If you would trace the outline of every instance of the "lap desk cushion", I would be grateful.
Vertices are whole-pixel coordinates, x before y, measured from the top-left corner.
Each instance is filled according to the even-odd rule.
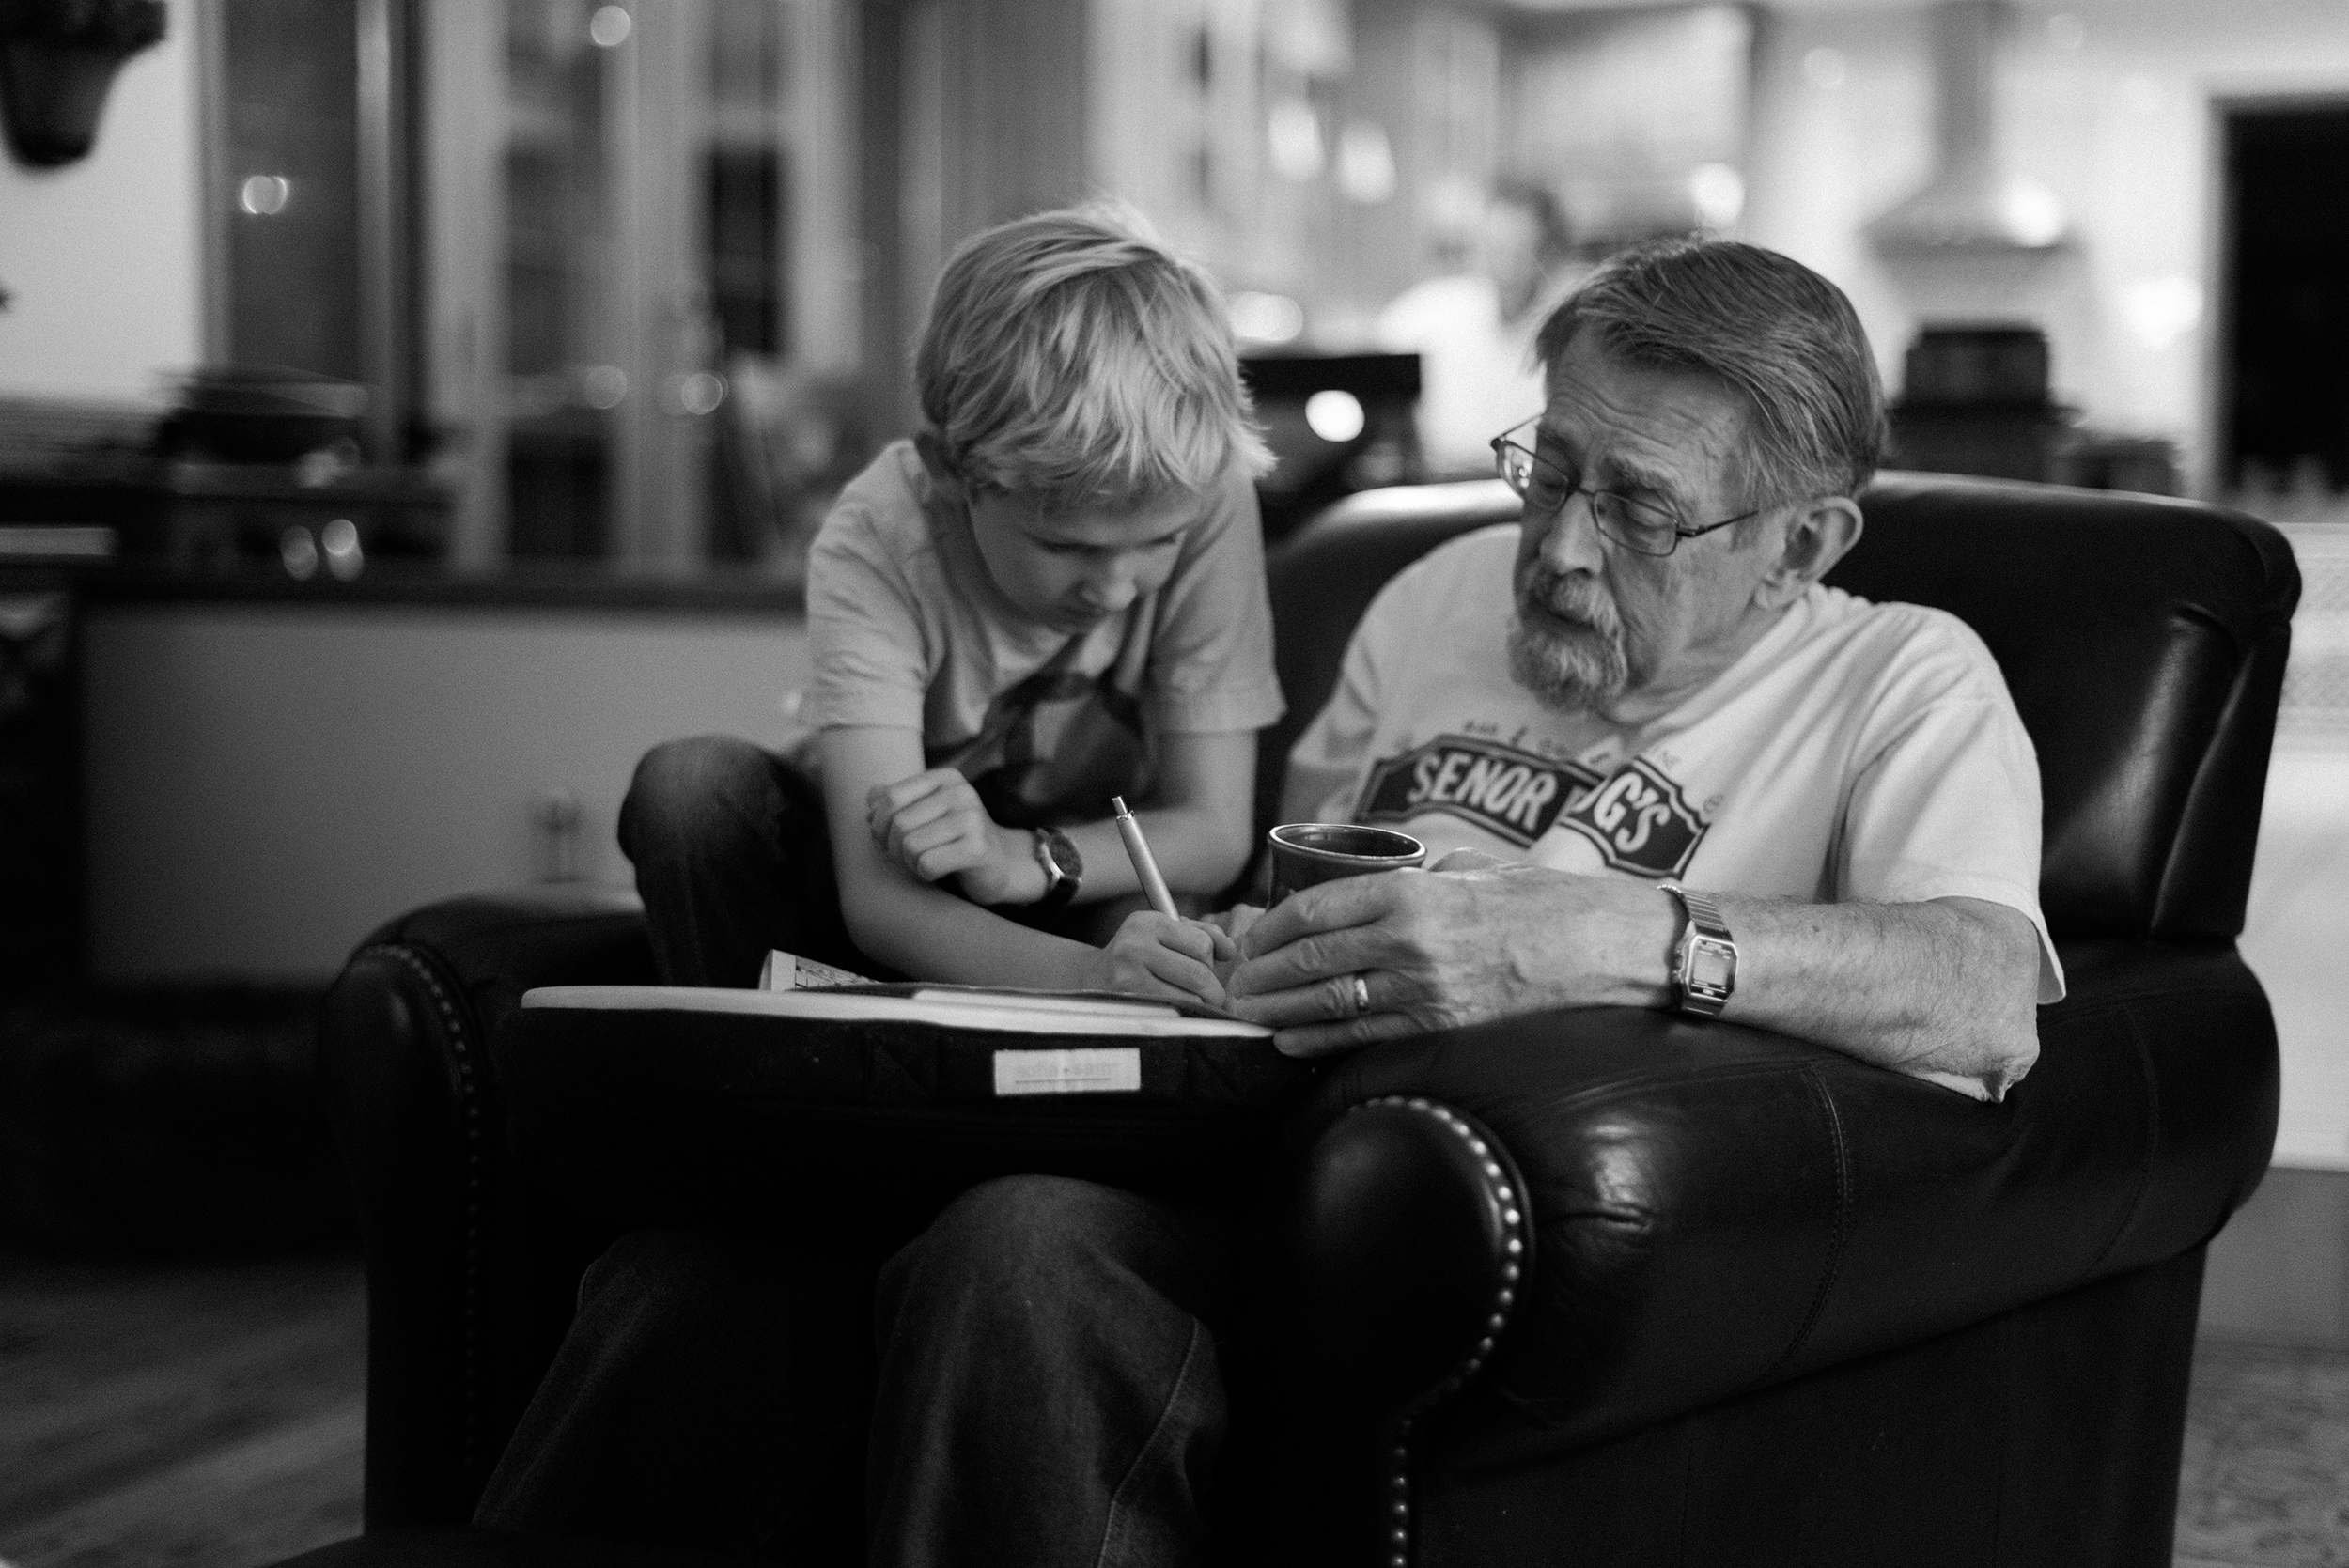
[[[1177,1198],[1221,1199],[1248,1190],[1273,1155],[1283,1114],[1318,1069],[1280,1054],[1262,1027],[1136,1001],[921,985],[786,991],[644,986],[554,986],[530,991],[498,1033],[491,1059],[522,1165],[589,1213],[626,1224],[708,1216],[863,1234],[878,1213],[903,1209],[910,1221],[979,1180],[1018,1172],[1078,1176]]]

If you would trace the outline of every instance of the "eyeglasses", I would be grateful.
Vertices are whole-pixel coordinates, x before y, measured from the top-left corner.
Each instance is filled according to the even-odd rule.
[[[1536,454],[1532,449],[1510,438],[1538,423],[1537,416],[1491,440],[1499,476],[1525,501],[1528,519],[1539,520],[1557,515],[1578,493],[1588,499],[1595,526],[1603,537],[1637,553],[1659,557],[1672,555],[1681,540],[1696,538],[1761,515],[1768,506],[1701,527],[1686,527],[1672,511],[1613,491],[1581,488],[1576,473]]]

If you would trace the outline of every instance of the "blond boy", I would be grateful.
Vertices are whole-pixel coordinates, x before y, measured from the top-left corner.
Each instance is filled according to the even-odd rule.
[[[1202,898],[1234,881],[1250,849],[1254,732],[1280,713],[1252,476],[1264,463],[1214,290],[1113,213],[1051,212],[978,235],[948,263],[915,362],[926,429],[884,452],[844,493],[814,547],[809,598],[821,783],[745,742],[708,739],[660,748],[642,765],[622,822],[665,966],[688,983],[745,984],[768,944],[927,977],[1222,998],[1214,965],[1232,952],[1220,931],[1145,911],[1124,917],[1105,948],[1067,934],[1130,898],[1136,879],[1105,813],[1112,793],[1146,803],[1140,815],[1169,883]],[[1232,1217],[1087,1182],[1029,1174],[984,1183],[960,1196],[884,1265],[766,1234],[651,1229],[626,1235],[587,1271],[567,1342],[483,1496],[478,1521],[514,1529],[894,1568],[1086,1568],[1200,1561],[1225,1418],[1220,1357],[1238,1257]]]
[[[1108,815],[1112,794],[1131,799],[1171,888],[1204,901],[1236,878],[1250,850],[1255,732],[1280,716],[1252,478],[1267,466],[1215,288],[1113,209],[1040,213],[974,236],[942,272],[914,362],[925,428],[886,449],[845,489],[812,549],[808,598],[820,791],[792,762],[711,737],[659,748],[641,766],[621,822],[666,974],[677,983],[745,985],[770,945],[917,978],[1174,995],[1220,1003],[1229,940],[1208,926],[1142,910],[1113,921],[1138,886]]]

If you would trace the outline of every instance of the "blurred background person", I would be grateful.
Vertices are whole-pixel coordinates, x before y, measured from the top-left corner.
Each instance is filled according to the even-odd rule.
[[[1419,282],[1396,296],[1380,312],[1374,330],[1380,349],[1422,355],[1422,391],[1417,412],[1422,449],[1434,477],[1486,476],[1491,466],[1490,438],[1544,406],[1542,380],[1530,352],[1541,320],[1589,270],[1570,258],[1571,237],[1560,206],[1549,191],[1528,180],[1502,180],[1492,189],[1466,234],[1462,270]]]

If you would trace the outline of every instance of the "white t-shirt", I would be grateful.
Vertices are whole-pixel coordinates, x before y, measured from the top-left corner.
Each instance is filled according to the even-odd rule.
[[[1426,843],[1431,860],[1464,846],[1563,870],[1680,880],[1698,888],[1818,902],[1910,902],[1957,895],[2002,904],[2027,914],[2041,936],[2040,1001],[2061,1000],[2064,982],[2037,902],[2042,806],[2035,753],[1991,655],[1968,627],[1947,613],[1812,586],[1730,668],[1670,713],[1631,730],[1548,708],[1511,677],[1507,653],[1517,524],[1498,524],[1445,544],[1390,582],[1351,639],[1337,689],[1291,752],[1287,789],[1313,818],[1396,826]]]
[[[1170,733],[1254,732],[1281,716],[1258,514],[1252,481],[1237,465],[1199,499],[1199,514],[1183,534],[1175,567],[1163,587],[1076,636],[1027,621],[998,591],[979,554],[965,505],[931,481],[912,442],[888,445],[842,492],[811,547],[807,600],[815,674],[810,716],[815,725],[918,728],[927,766],[955,766],[972,779],[997,821],[1015,826],[1100,819],[1112,795],[1145,795],[1154,771],[1158,737]]]

